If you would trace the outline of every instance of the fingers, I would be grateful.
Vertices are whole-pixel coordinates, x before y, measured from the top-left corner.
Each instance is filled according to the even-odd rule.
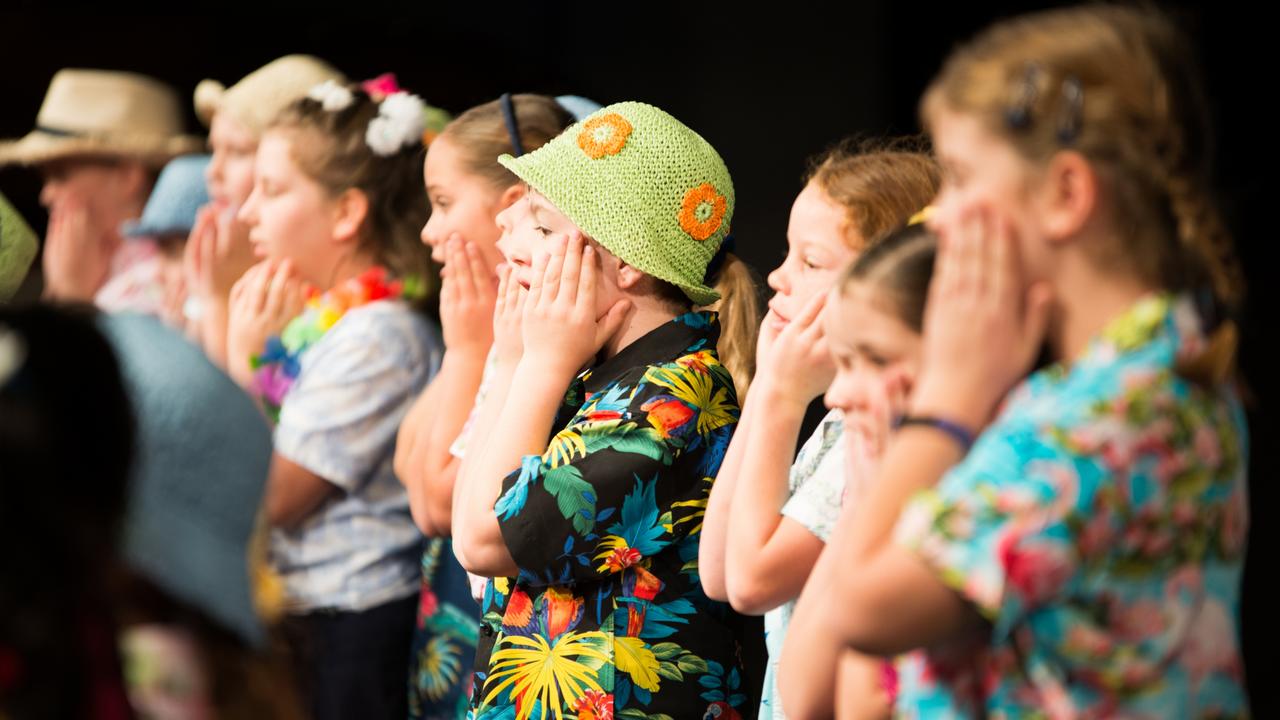
[[[528,296],[532,304],[535,305],[539,302],[543,293],[543,289],[547,268],[550,261],[550,253],[536,253],[534,259],[532,267],[530,285]]]
[[[264,311],[267,317],[277,317],[283,309],[285,301],[284,294],[286,284],[290,278],[291,266],[290,261],[286,259],[277,266],[267,282],[266,297],[264,304]]]
[[[212,288],[213,284],[212,280],[218,257],[220,235],[217,214],[212,211],[207,230],[200,243],[200,267],[203,283],[207,288]]]
[[[285,284],[284,293],[285,300],[281,317],[287,320],[291,320],[301,314],[306,305],[307,297],[305,286],[302,280],[295,276],[291,275]]]
[[[184,264],[191,279],[196,279],[200,275],[202,255],[202,244],[214,225],[214,211],[211,206],[205,205],[198,210],[196,218],[188,237],[188,241],[184,249]]]
[[[446,241],[446,265],[453,280],[455,299],[469,298],[475,295],[475,289],[469,269],[469,263],[462,239],[455,234]]]
[[[505,263],[498,267],[498,285],[497,296],[494,309],[495,324],[502,317],[507,310],[507,302],[509,295],[510,287],[516,283],[513,278],[512,267]]]
[[[617,301],[610,308],[597,325],[596,342],[597,347],[603,347],[605,343],[619,331],[631,307],[631,301],[625,298]]]
[[[470,242],[466,242],[465,247],[472,284],[478,293],[491,292],[494,286],[495,278],[494,268],[488,266],[478,246]]]
[[[558,236],[552,242],[550,251],[543,272],[541,292],[537,296],[537,305],[549,304],[555,301],[559,292],[561,281],[561,273],[565,259],[568,239],[562,236]]]
[[[816,322],[825,306],[827,298],[827,293],[821,292],[815,294],[804,306],[799,314],[793,319],[792,324],[801,328],[806,328],[812,325],[821,324]]]
[[[987,251],[984,256],[987,263],[986,273],[989,289],[995,301],[1016,308],[1023,300],[1020,285],[1021,268],[1018,263],[1018,255],[1013,236],[1011,225],[1006,219],[992,217],[988,227],[989,234],[986,239]]]
[[[595,318],[597,305],[597,286],[601,259],[599,254],[591,245],[582,243],[581,235],[577,235],[580,250],[572,255],[577,259],[575,263],[577,277],[572,277],[566,272],[565,282],[576,287],[571,302],[589,317]]]
[[[574,231],[567,239],[563,256],[559,285],[560,289],[557,299],[568,305],[574,304],[582,287],[582,281],[586,278],[582,272],[584,264],[590,267],[594,267],[594,255],[589,258],[584,258],[584,241],[580,232]],[[595,312],[593,304],[590,312]],[[594,275],[591,284],[594,288]]]
[[[258,266],[253,278],[246,288],[247,309],[258,316],[264,312],[267,300],[268,285],[275,271],[275,261],[267,261]]]
[[[235,220],[236,210],[233,206],[228,206],[219,212],[216,217],[216,248],[218,256],[225,257],[230,253],[235,236],[233,229],[233,224]]]

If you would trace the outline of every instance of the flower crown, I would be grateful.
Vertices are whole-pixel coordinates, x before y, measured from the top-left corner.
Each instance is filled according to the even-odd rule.
[[[441,110],[429,106],[418,96],[401,89],[392,73],[388,73],[361,84],[361,88],[378,106],[378,115],[370,121],[365,134],[366,143],[375,154],[382,157],[389,157],[404,148],[420,144],[427,146],[449,120],[449,116]],[[307,97],[319,103],[325,111],[335,112],[347,109],[356,97],[350,88],[331,79],[310,89]]]

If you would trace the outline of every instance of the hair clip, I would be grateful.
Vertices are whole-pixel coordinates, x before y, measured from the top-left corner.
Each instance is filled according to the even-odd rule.
[[[1064,80],[1062,86],[1062,97],[1063,105],[1060,115],[1060,120],[1057,133],[1058,139],[1061,144],[1067,146],[1074,144],[1080,132],[1083,119],[1083,87],[1081,81],[1073,75],[1069,75]]]
[[[1018,130],[1024,130],[1030,126],[1032,113],[1038,96],[1038,82],[1041,71],[1037,64],[1028,62],[1026,66],[1023,76],[1015,91],[1014,103],[1006,110],[1005,117],[1006,122],[1011,129]]]

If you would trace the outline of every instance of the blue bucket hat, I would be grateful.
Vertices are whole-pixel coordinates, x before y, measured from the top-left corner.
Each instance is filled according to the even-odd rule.
[[[251,645],[262,647],[266,637],[263,622],[255,606],[251,550],[272,453],[271,431],[251,399],[205,358],[201,351],[154,317],[129,314],[100,315],[99,325],[115,350],[137,421],[137,445],[124,526],[123,554],[129,565],[171,596],[197,608]]]
[[[598,110],[603,106],[591,99],[580,96],[572,95],[562,95],[555,98],[558,104],[574,116],[575,120],[580,122]]]
[[[144,209],[141,219],[124,223],[120,231],[126,238],[155,237],[178,234],[186,236],[194,225],[198,210],[210,201],[204,175],[211,158],[208,154],[181,156],[170,161],[162,170]]]

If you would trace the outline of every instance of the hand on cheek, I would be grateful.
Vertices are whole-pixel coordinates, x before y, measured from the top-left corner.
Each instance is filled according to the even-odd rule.
[[[630,300],[618,299],[601,317],[597,302],[601,264],[599,252],[589,244],[578,231],[569,236],[554,237],[550,252],[537,257],[522,320],[522,331],[526,359],[535,363],[551,377],[558,379],[571,378],[587,365],[620,327],[630,304]]]

